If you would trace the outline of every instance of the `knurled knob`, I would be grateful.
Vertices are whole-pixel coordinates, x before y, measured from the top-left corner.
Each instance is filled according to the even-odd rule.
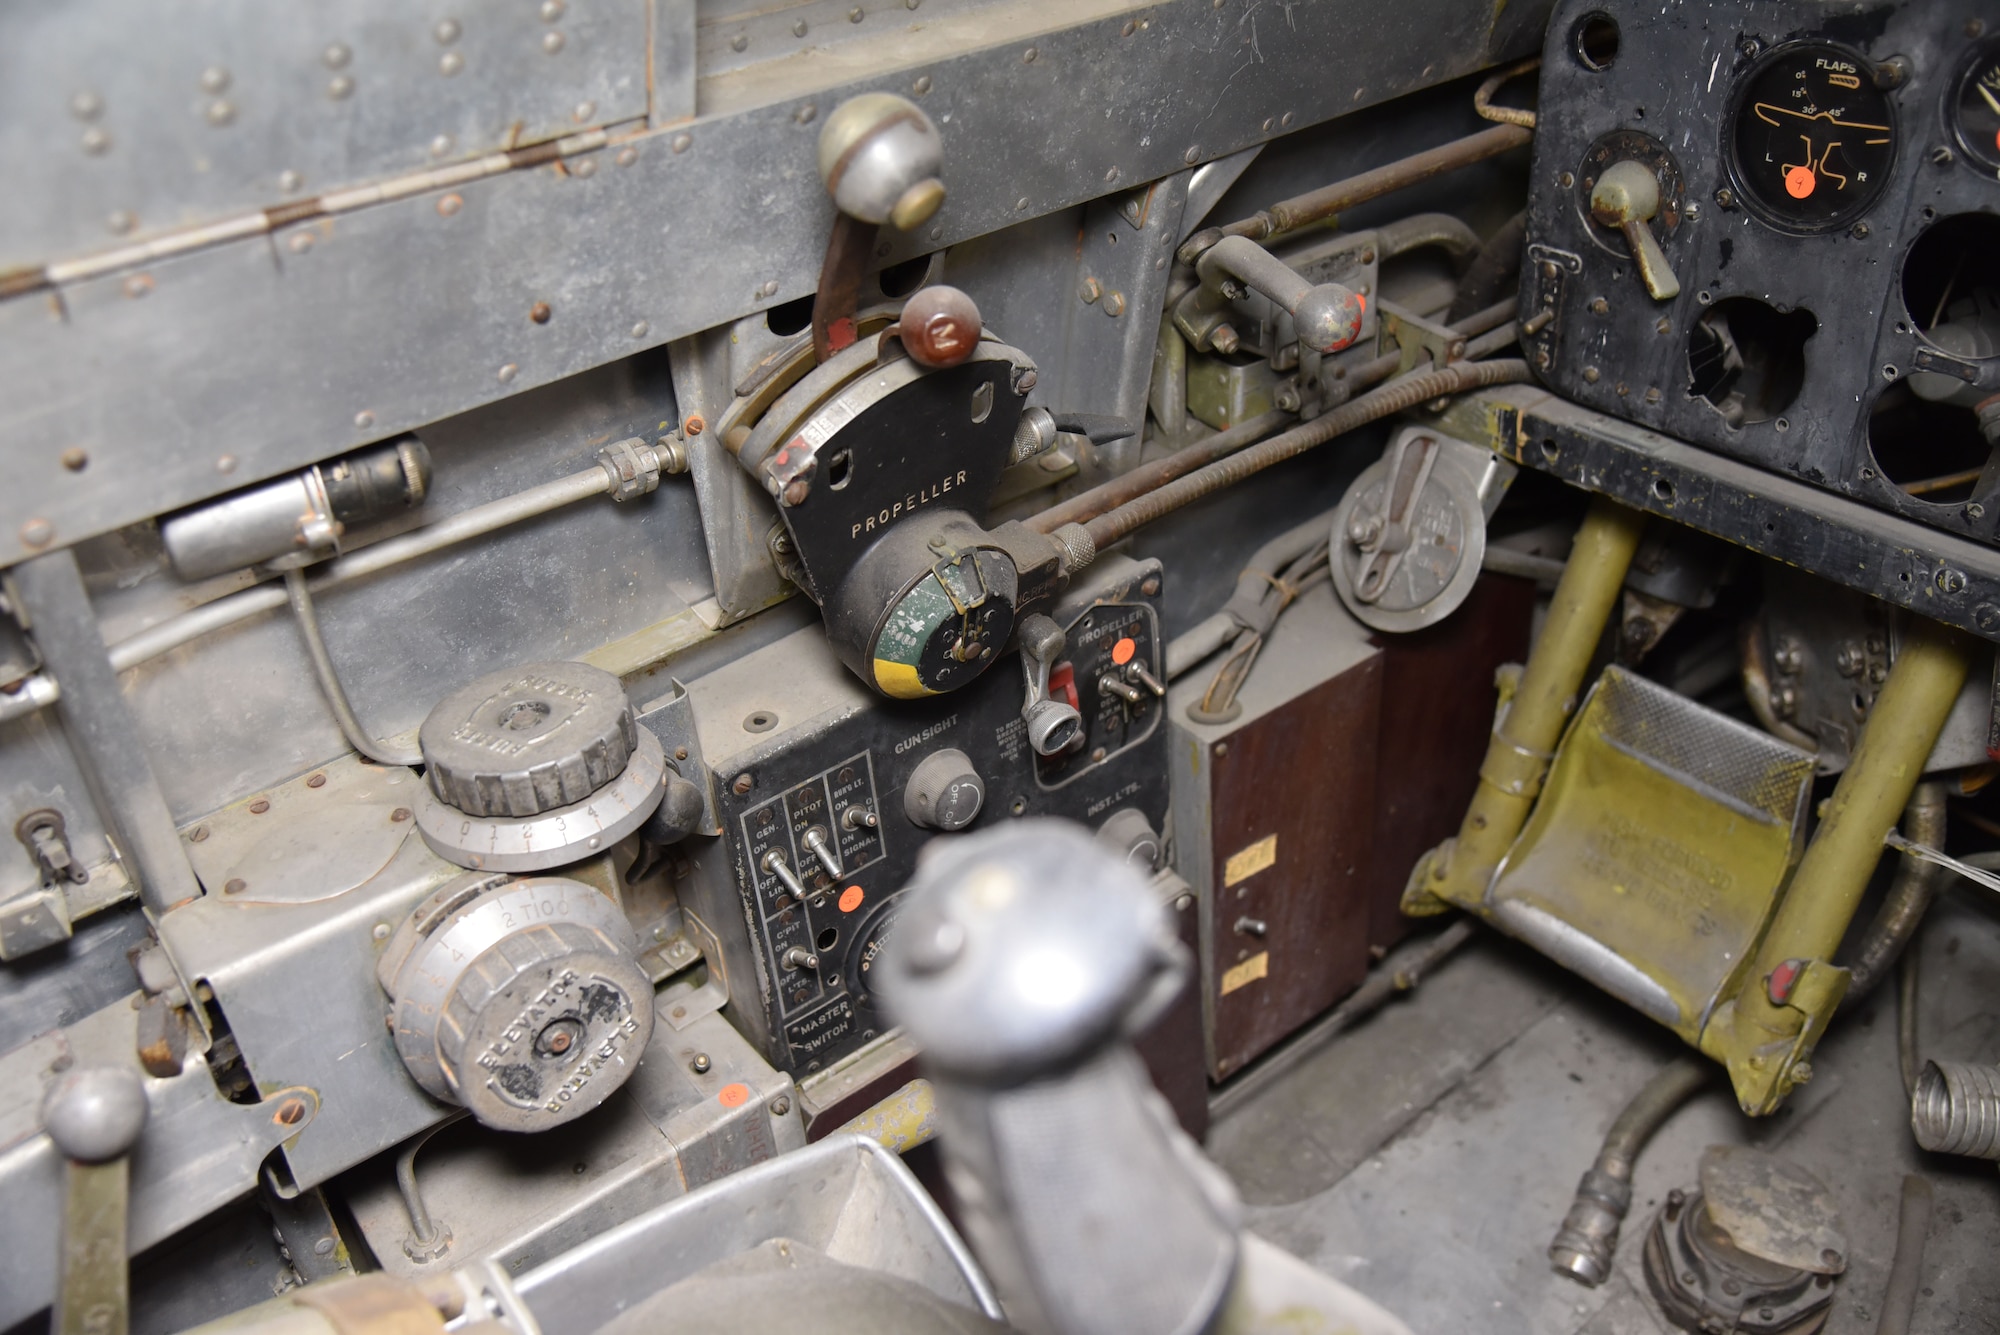
[[[528,1133],[561,1124],[599,1105],[631,1076],[650,1038],[654,1021],[652,988],[630,945],[602,929],[574,921],[533,926],[504,937],[469,964],[449,996],[437,1026],[437,1058],[444,1077],[456,1095],[484,1125]]]
[[[636,744],[636,725],[628,697],[616,676],[577,661],[528,664],[483,676],[445,698],[429,713],[418,734],[431,789],[442,802],[471,815],[485,817],[528,817],[582,801],[620,776]]]

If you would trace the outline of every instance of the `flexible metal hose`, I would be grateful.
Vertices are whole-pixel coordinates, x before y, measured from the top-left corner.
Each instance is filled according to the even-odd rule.
[[[2000,1161],[2000,1068],[1981,1063],[1927,1061],[1916,1081],[1912,1104],[1912,1130],[1919,1145],[1926,1150]]]
[[[1085,528],[1099,551],[1140,527],[1190,503],[1365,424],[1443,396],[1503,384],[1524,383],[1530,378],[1526,363],[1516,358],[1480,363],[1459,363],[1437,371],[1412,373],[1357,398],[1328,413],[1235,454],[1206,465],[1091,520]]]

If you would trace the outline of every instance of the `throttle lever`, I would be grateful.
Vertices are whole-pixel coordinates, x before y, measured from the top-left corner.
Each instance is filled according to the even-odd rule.
[[[1027,692],[1021,713],[1031,746],[1039,756],[1052,756],[1063,752],[1081,733],[1081,716],[1074,707],[1050,697],[1049,680],[1052,669],[1066,647],[1066,637],[1061,627],[1046,615],[1035,613],[1021,620],[1018,635]]]

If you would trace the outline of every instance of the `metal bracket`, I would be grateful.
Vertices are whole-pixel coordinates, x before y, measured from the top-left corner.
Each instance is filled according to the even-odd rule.
[[[1574,253],[1539,243],[1528,246],[1528,268],[1522,277],[1532,295],[1535,313],[1522,320],[1521,340],[1538,370],[1550,370],[1557,355],[1561,330],[1561,311],[1568,278],[1582,272],[1582,259]]]
[[[1398,374],[1406,373],[1415,368],[1420,360],[1427,358],[1437,369],[1464,358],[1466,344],[1463,336],[1446,326],[1424,318],[1384,298],[1377,301],[1378,321],[1378,355],[1389,351],[1392,344],[1400,353]]]

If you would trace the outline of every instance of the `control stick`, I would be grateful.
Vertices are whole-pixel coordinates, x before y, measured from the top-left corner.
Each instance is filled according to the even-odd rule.
[[[1408,1328],[1368,1300],[1256,1238],[1240,1233],[1234,1189],[1176,1124],[1129,1043],[1176,995],[1191,967],[1167,914],[1139,871],[1075,824],[1025,819],[936,848],[923,864],[881,965],[883,1002],[917,1045],[936,1089],[946,1170],[972,1244],[994,1280],[1011,1325],[1032,1335],[1173,1335],[1289,1329],[1346,1329],[1361,1335],[1408,1335]]]

